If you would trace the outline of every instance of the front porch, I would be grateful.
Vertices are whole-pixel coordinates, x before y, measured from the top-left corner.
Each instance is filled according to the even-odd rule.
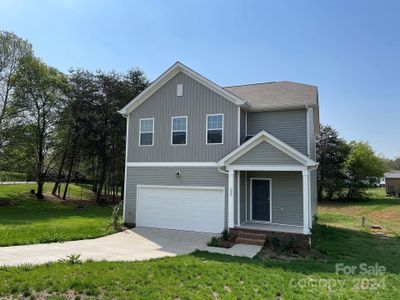
[[[228,195],[228,227],[231,229],[246,229],[254,231],[274,232],[310,235],[311,221],[311,213],[309,185],[309,172],[306,168],[294,166],[290,169],[286,168],[277,168],[273,166],[255,166],[229,165],[227,168],[229,174]]]
[[[237,226],[234,227],[237,228],[242,228],[244,229],[255,230],[273,232],[279,232],[297,234],[303,234],[303,227],[301,226],[288,225],[269,223],[264,223],[249,221],[247,221]]]
[[[251,227],[258,230],[291,233],[299,233],[309,236],[312,225],[312,217],[315,210],[312,205],[316,206],[316,198],[312,194],[312,190],[316,190],[316,178],[315,171],[318,164],[307,156],[281,141],[263,130],[245,142],[218,162],[219,167],[224,167],[228,174],[228,229]]]

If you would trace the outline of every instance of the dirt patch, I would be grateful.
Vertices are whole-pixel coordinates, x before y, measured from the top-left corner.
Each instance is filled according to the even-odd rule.
[[[358,215],[362,214],[365,210],[363,207],[355,206],[338,206],[337,204],[333,203],[324,203],[318,207],[318,211],[325,212],[335,212],[342,213],[350,215]]]
[[[305,259],[311,256],[323,259],[322,255],[315,249],[311,248],[312,249],[300,249],[299,251],[293,252],[287,252],[279,250],[274,250],[273,247],[267,246],[266,246],[260,251],[259,255],[261,258],[266,260],[273,259],[277,259],[287,261],[300,260]]]
[[[8,207],[17,206],[17,202],[16,201],[8,200],[0,200],[0,207]]]
[[[377,211],[376,211],[370,214],[372,217],[380,220],[393,221],[400,221],[400,210],[395,210],[392,208],[388,208]]]

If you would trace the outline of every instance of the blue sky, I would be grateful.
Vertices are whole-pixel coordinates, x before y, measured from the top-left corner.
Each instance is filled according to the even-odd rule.
[[[319,87],[321,123],[333,125],[347,139],[369,141],[376,151],[392,158],[400,155],[400,1],[323,1],[216,1],[112,1],[68,0],[40,1],[0,0],[0,29],[12,31],[31,42],[37,55],[49,64],[65,72],[71,67],[124,71],[132,67],[140,67],[152,81],[174,62],[179,60],[220,85],[233,85],[257,82],[287,80],[313,84]]]

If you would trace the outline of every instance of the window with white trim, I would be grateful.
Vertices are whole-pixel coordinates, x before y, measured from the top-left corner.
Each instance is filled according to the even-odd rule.
[[[171,134],[171,144],[174,145],[187,145],[187,116],[178,116],[176,117],[172,117]]]
[[[224,119],[224,115],[222,114],[213,114],[211,115],[207,115],[207,144],[223,144]]]
[[[139,145],[142,146],[150,146],[154,145],[154,118],[147,118],[143,119],[140,119],[139,138]]]

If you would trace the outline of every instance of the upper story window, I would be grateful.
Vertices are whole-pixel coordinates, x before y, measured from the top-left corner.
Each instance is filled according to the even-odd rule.
[[[153,146],[154,144],[154,118],[146,118],[144,119],[140,119],[139,134],[139,146]]]
[[[172,117],[171,136],[171,144],[174,145],[187,145],[187,116],[178,116],[176,117]]]
[[[223,140],[224,130],[223,126],[224,124],[224,115],[222,114],[209,114],[211,115],[207,115],[207,144],[223,144]]]

